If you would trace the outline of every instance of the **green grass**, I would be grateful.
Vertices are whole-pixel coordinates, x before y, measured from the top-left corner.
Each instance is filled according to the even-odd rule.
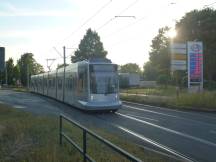
[[[125,94],[121,95],[121,99],[123,100],[140,103],[149,104],[154,105],[167,107],[171,108],[184,109],[188,109],[207,110],[216,110],[216,91],[207,92],[209,91],[201,93],[180,93],[179,97],[177,97],[174,95],[173,97],[157,96],[147,96],[131,95],[127,95]]]
[[[19,92],[28,92],[28,88],[26,87],[10,86],[6,86],[8,87],[2,87],[2,89],[8,89],[13,90]],[[1,89],[1,88],[0,87],[0,89]]]
[[[133,88],[123,89],[122,88],[121,93],[142,94],[148,95],[163,96],[171,96],[176,95],[176,88],[173,86],[166,86],[168,87],[161,86],[157,86],[159,87],[151,88]],[[184,92],[187,90],[182,90],[182,92]]]
[[[0,162],[4,162],[8,161],[13,162],[50,162],[48,161],[57,162],[81,162],[82,160],[80,153],[71,146],[64,141],[62,146],[59,145],[59,137],[58,133],[59,129],[59,122],[57,117],[37,116],[29,113],[14,109],[9,106],[0,104]],[[94,131],[109,140],[115,144],[131,153],[144,161],[153,162],[157,162],[174,161],[174,160],[144,149],[132,143],[125,139],[125,140],[115,134],[110,134],[104,130],[94,129]],[[86,136],[88,137],[88,148],[87,152],[97,161],[110,162],[122,162],[126,161],[126,160],[90,136]],[[64,122],[64,131],[72,138],[76,140],[82,148],[82,133],[79,129],[72,126],[66,122]]]
[[[28,92],[28,89],[25,87],[15,87],[11,89],[15,90],[13,91],[22,92]]]
[[[213,91],[211,92],[196,93],[192,94],[181,94],[178,98],[174,98],[176,99],[170,104],[173,104],[178,107],[193,107],[199,109],[215,109],[216,111],[216,91]]]

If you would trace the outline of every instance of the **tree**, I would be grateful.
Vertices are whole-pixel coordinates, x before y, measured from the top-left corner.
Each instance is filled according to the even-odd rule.
[[[8,85],[15,85],[16,81],[19,80],[20,80],[20,72],[18,64],[17,63],[15,67],[14,64],[14,62],[12,58],[9,58],[6,62],[7,73],[7,77]],[[0,84],[2,83],[6,83],[5,76],[5,72],[2,72],[0,75],[1,76],[0,80]]]
[[[11,59],[10,57],[8,61],[6,61],[7,75],[8,86],[9,85],[15,84],[14,83],[14,78],[15,80],[14,75],[14,65],[12,57]]]
[[[151,47],[151,51],[149,53],[149,62],[146,63],[143,68],[144,68],[144,73],[143,73],[145,80],[157,80],[159,74],[160,75],[164,76],[165,74],[166,76],[170,76],[170,38],[167,37],[167,32],[171,29],[168,27],[163,27],[165,28],[160,28],[157,35],[153,38]]]
[[[163,85],[165,85],[165,89],[166,88],[170,80],[170,76],[163,74],[162,74],[158,76],[157,79],[157,83]]]
[[[40,74],[38,73],[43,73],[44,71],[43,66],[36,62],[34,58],[33,59],[33,54],[31,53],[26,53],[21,56],[21,57],[18,61],[18,65],[20,70],[20,74],[21,82],[25,87],[27,84],[27,77],[28,73],[30,77],[30,75]]]
[[[60,69],[61,68],[65,66],[63,65],[65,64],[58,64],[56,69]],[[69,64],[64,65],[67,66],[69,65]]]
[[[120,66],[120,72],[123,73],[139,73],[140,75],[141,71],[139,67],[136,63],[127,63],[127,64]]]
[[[158,34],[152,41],[151,50],[149,54],[149,59],[152,65],[152,67],[156,68],[159,74],[171,75],[170,74],[170,38],[169,38],[166,36],[168,31],[171,29],[167,27],[163,27],[165,28],[160,28]]]
[[[216,10],[211,9],[209,8],[205,8],[207,9],[198,10],[194,10],[186,14],[176,25],[176,29],[178,33],[178,37],[176,37],[175,41],[178,42],[197,41],[201,41],[203,42],[204,50],[204,78],[208,80],[216,80],[216,36],[215,38],[216,32]]]
[[[71,57],[71,61],[74,62],[80,61],[91,58],[106,58],[107,52],[108,51],[105,51],[103,47],[103,43],[100,40],[100,38],[97,32],[90,29],[88,29],[86,35],[84,37],[80,42],[79,47],[75,52],[74,56]]]
[[[154,67],[150,61],[146,63],[145,64],[143,68],[144,69],[143,76],[145,80],[149,80],[152,81],[157,79],[158,71],[155,66]]]
[[[19,80],[20,80],[20,69],[18,64],[15,65],[17,66],[14,66],[13,74],[16,81]]]

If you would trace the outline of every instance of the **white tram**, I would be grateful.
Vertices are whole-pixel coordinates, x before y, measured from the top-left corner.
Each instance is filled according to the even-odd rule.
[[[114,112],[121,108],[121,102],[119,99],[119,86],[117,70],[117,64],[112,64],[110,60],[106,59],[91,59],[87,61],[83,61],[71,64],[64,68],[61,68],[57,70],[37,75],[31,76],[31,92],[38,93],[50,97],[81,109],[93,111],[103,110],[104,111],[110,111]]]

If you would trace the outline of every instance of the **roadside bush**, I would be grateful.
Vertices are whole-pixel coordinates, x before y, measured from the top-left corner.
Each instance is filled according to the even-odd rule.
[[[204,88],[208,90],[216,90],[216,81],[210,80],[208,81],[204,81]]]
[[[166,88],[170,80],[170,77],[168,75],[162,74],[163,75],[159,75],[157,79],[157,83],[163,85],[165,85]]]

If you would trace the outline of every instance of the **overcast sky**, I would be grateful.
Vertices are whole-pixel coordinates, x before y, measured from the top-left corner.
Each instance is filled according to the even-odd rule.
[[[35,1],[25,0],[1,0],[0,7],[0,46],[6,47],[6,59],[11,57],[17,60],[24,52],[32,52],[36,60],[46,68],[47,64],[45,59],[56,59],[51,68],[55,69],[56,64],[61,64],[63,60],[60,55],[56,52],[55,48],[61,53],[64,45],[68,48],[66,52],[68,64],[70,62],[70,58],[88,28],[98,31],[105,48],[108,52],[108,56],[113,62],[121,65],[130,62],[139,64],[140,68],[148,60],[151,42],[152,38],[156,35],[160,27],[166,26],[174,27],[175,21],[180,19],[185,13],[194,9],[201,9],[206,5],[214,3],[215,0],[134,0],[58,0],[39,0]],[[133,16],[131,17],[114,17],[116,16]],[[215,7],[216,3],[210,6]]]

